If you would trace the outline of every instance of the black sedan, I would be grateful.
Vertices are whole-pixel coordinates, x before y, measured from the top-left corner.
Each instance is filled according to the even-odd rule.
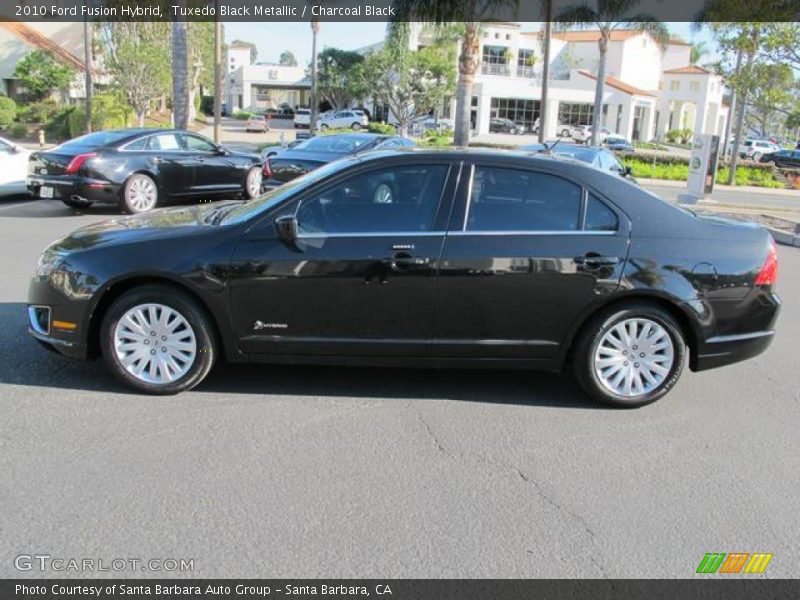
[[[235,195],[253,199],[260,194],[262,178],[262,160],[257,154],[235,152],[216,145],[201,135],[185,131],[157,129],[127,129],[97,132],[82,136],[49,150],[34,152],[29,159],[27,188],[34,197],[58,199],[72,208],[85,208],[94,203],[117,203],[127,213],[142,213],[153,209],[169,198],[216,198]]]
[[[800,168],[800,149],[794,150],[785,149],[772,153],[766,154],[761,157],[760,162],[773,164],[777,167],[788,168]]]
[[[630,168],[623,165],[612,151],[603,148],[573,144],[562,144],[557,142],[550,145],[550,151],[544,144],[533,144],[520,146],[520,150],[541,153],[548,153],[556,157],[570,159],[587,163],[596,168],[618,176],[629,178],[633,181]]]
[[[491,118],[489,125],[489,131],[492,133],[507,133],[516,135],[524,132],[524,126],[521,126],[509,119],[505,118]]]
[[[351,134],[342,134],[322,135],[304,140],[273,155],[267,154],[263,169],[263,182],[266,189],[276,187],[324,164],[340,158],[372,150],[408,147],[414,146],[414,142],[405,137],[368,133],[355,133]]]
[[[762,353],[772,341],[780,303],[776,295],[777,253],[768,231],[753,224],[698,216],[664,201],[622,179],[579,163],[523,153],[446,150],[377,151],[328,164],[249,203],[230,202],[158,211],[83,227],[44,250],[29,288],[29,332],[46,347],[79,359],[101,355],[120,381],[144,393],[169,394],[192,388],[204,379],[216,361],[421,366],[506,367],[570,371],[591,397],[614,405],[637,406],[654,401],[674,387],[686,362],[695,371],[734,363]]]

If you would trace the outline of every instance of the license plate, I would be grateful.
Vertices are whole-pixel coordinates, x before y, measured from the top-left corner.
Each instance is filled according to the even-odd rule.
[[[39,192],[39,196],[42,198],[53,198],[54,196],[54,188],[52,187],[46,186],[42,186]]]

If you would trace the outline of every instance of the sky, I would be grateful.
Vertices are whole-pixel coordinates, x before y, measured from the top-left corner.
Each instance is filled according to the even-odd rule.
[[[228,43],[236,39],[255,42],[258,49],[258,62],[277,62],[282,51],[291,49],[302,66],[310,62],[311,48],[311,32],[309,22],[272,23],[268,22],[225,22],[225,38]],[[319,51],[329,46],[347,50],[353,50],[383,40],[386,26],[386,22],[353,22],[345,23],[321,22],[319,39]],[[694,33],[691,29],[691,22],[666,23],[670,31],[688,41],[704,40],[711,41],[708,32]],[[537,30],[540,23],[524,23],[523,31]]]

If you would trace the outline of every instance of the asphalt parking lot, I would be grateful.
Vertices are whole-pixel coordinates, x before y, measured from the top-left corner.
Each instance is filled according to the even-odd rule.
[[[674,392],[656,404],[637,410],[610,410],[587,402],[569,381],[549,374],[493,371],[445,371],[267,366],[219,366],[197,390],[174,397],[146,397],[124,391],[99,363],[72,362],[45,351],[27,337],[24,308],[27,280],[43,247],[76,227],[115,215],[109,208],[76,215],[55,201],[0,202],[0,324],[3,332],[0,354],[0,577],[78,576],[82,574],[15,570],[13,558],[24,553],[66,558],[193,559],[195,571],[155,574],[204,577],[691,577],[706,552],[769,552],[775,555],[763,577],[796,577],[800,556],[800,434],[800,249],[780,248],[779,292],[785,302],[774,344],[763,356],[735,366],[696,374],[687,371]],[[153,572],[125,571],[111,575],[154,576]]]

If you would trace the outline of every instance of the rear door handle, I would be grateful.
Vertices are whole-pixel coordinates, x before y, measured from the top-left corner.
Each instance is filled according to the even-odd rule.
[[[602,266],[612,266],[619,263],[619,257],[607,256],[585,255],[586,256],[580,256],[573,259],[576,265],[584,266],[588,268],[598,268]]]
[[[389,266],[392,270],[399,271],[408,270],[418,268],[425,268],[429,267],[431,263],[431,259],[427,257],[415,257],[406,252],[399,252],[394,254],[391,258],[385,259],[383,262]]]

